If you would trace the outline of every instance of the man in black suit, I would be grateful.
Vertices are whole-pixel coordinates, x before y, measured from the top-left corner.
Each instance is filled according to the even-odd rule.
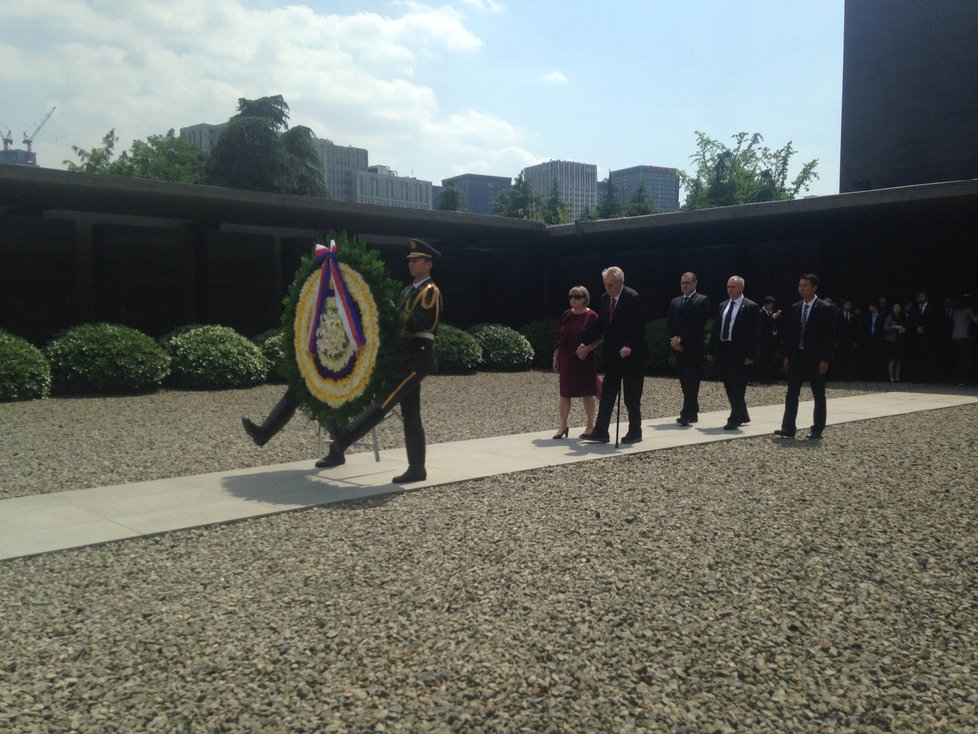
[[[937,382],[940,371],[942,317],[941,311],[929,303],[928,293],[922,289],[916,293],[916,301],[907,313],[909,340],[909,365],[912,380],[916,382]]]
[[[684,426],[697,422],[699,409],[698,396],[702,375],[702,366],[705,349],[704,332],[710,313],[710,302],[706,296],[697,292],[698,279],[694,273],[688,272],[681,275],[680,286],[682,294],[671,301],[667,316],[667,324],[671,347],[675,353],[677,364],[677,371],[683,394],[683,405],[677,422]]]
[[[760,314],[761,329],[759,362],[756,371],[757,377],[761,382],[768,383],[774,380],[779,370],[779,363],[777,357],[780,341],[779,325],[782,314],[780,310],[776,309],[776,299],[772,296],[767,296],[762,299]]]
[[[808,381],[812,390],[815,404],[812,428],[807,437],[813,440],[821,439],[825,427],[827,415],[825,388],[827,374],[832,357],[835,340],[836,315],[833,307],[824,300],[817,297],[819,277],[811,272],[800,276],[798,291],[802,299],[794,304],[785,324],[785,369],[788,375],[788,384],[781,428],[774,431],[776,435],[787,438],[795,436],[800,390],[803,382]]]
[[[739,426],[750,422],[746,401],[746,389],[752,367],[757,358],[760,344],[760,308],[757,303],[743,296],[745,281],[741,276],[733,275],[727,281],[728,299],[720,304],[711,340],[710,359],[718,361],[731,411],[723,430],[735,430]]]
[[[836,313],[836,345],[834,356],[833,375],[835,379],[851,381],[855,378],[860,350],[861,326],[860,315],[855,312],[853,302],[847,298],[843,303],[842,310]]]
[[[867,312],[863,321],[863,329],[860,342],[861,346],[863,373],[865,379],[875,381],[883,379],[886,372],[887,354],[887,344],[884,331],[885,315],[880,312],[878,302],[870,302],[867,307]]]
[[[642,302],[638,292],[624,285],[624,274],[621,268],[612,266],[601,272],[606,292],[599,308],[599,333],[592,343],[578,346],[578,354],[582,359],[603,340],[605,374],[597,417],[593,431],[581,435],[582,439],[606,443],[610,440],[609,425],[619,390],[623,390],[623,396],[628,416],[628,430],[621,442],[628,444],[642,441],[641,412],[641,400],[644,383],[644,367],[649,353],[644,337],[646,320]]]

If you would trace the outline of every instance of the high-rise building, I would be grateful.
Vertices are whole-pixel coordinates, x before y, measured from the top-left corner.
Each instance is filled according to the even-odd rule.
[[[181,138],[207,153],[212,149],[224,128],[226,123],[216,125],[204,123],[194,125],[180,128],[179,134]]]
[[[524,168],[522,172],[524,179],[533,191],[546,199],[549,195],[554,181],[556,181],[561,200],[569,206],[573,220],[578,219],[585,210],[593,211],[596,207],[597,177],[597,165],[568,161],[551,161]]]
[[[323,178],[327,189],[334,200],[353,202],[358,200],[356,196],[356,173],[368,170],[368,153],[366,149],[349,146],[337,146],[330,140],[315,138],[313,144],[319,156],[323,169]]]
[[[610,177],[623,206],[627,205],[634,193],[643,183],[658,213],[679,212],[679,179],[675,169],[648,165],[640,165],[618,170],[610,170]]]
[[[369,204],[428,210],[432,209],[432,182],[409,177],[402,177],[387,166],[370,166],[366,171],[354,171],[355,202]]]
[[[973,0],[929,0],[925,2],[894,2],[890,0],[846,0],[845,11],[840,173],[839,192],[978,178],[978,83],[978,3]]]
[[[492,214],[495,200],[499,193],[512,187],[512,178],[506,177],[467,173],[442,180],[442,186],[453,184],[462,191],[468,213]]]

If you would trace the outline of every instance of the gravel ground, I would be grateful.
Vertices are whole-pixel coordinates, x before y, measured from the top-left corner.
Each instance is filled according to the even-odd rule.
[[[978,499],[975,492],[977,406],[969,406],[830,427],[821,443],[749,438],[518,473],[350,503],[0,563],[0,732],[311,732],[316,731],[519,732],[961,732],[978,731]],[[8,495],[316,456],[315,430],[298,421],[262,451],[246,444],[237,417],[264,414],[280,390],[260,390],[0,405],[5,448],[0,473]],[[546,429],[554,424],[553,375],[523,374],[433,377],[424,384],[430,441]],[[672,415],[679,403],[674,380],[649,380],[648,415]],[[784,386],[750,388],[749,405],[781,401]],[[722,387],[706,383],[703,410],[723,409]]]

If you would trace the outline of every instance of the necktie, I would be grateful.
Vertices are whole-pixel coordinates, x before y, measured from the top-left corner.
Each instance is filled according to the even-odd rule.
[[[731,316],[735,306],[735,302],[731,301],[726,310],[724,316],[721,337],[721,341],[729,341],[730,339]]]
[[[811,305],[806,303],[803,307],[799,343],[800,348],[804,350],[805,344],[805,334]]]
[[[611,298],[608,311],[609,322],[613,317],[616,305],[616,298]]]
[[[683,297],[682,306],[682,308],[685,309],[689,302],[691,297],[687,295]]]

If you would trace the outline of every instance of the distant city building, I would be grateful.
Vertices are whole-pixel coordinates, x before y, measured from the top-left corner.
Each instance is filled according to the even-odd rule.
[[[679,180],[676,169],[645,165],[640,165],[622,169],[610,171],[611,180],[623,204],[627,205],[635,191],[643,183],[658,213],[679,212]]]
[[[368,149],[336,145],[330,140],[314,138],[314,146],[322,162],[324,182],[331,196],[335,200],[352,202],[357,201],[356,194],[356,172],[368,171]]]
[[[468,173],[448,178],[442,180],[443,187],[453,184],[460,189],[463,195],[468,213],[492,214],[494,202],[499,193],[512,187],[512,179],[507,177]]]
[[[386,166],[379,165],[370,167],[365,171],[354,172],[355,194],[354,202],[359,203],[428,210],[432,209],[432,182],[414,178],[398,176],[396,172]]]
[[[578,219],[585,210],[593,211],[596,207],[597,181],[597,165],[566,161],[551,161],[526,168],[522,171],[524,179],[533,191],[546,199],[550,193],[554,180],[556,180],[560,198],[571,210],[572,219]]]
[[[978,83],[978,3],[973,0],[930,0],[926,2],[894,2],[890,0],[845,0],[840,177],[840,192],[978,178]]]
[[[37,166],[36,157],[36,153],[32,151],[30,152],[19,149],[9,149],[0,151],[0,164],[8,164]]]
[[[216,125],[204,123],[194,125],[180,128],[179,134],[182,139],[207,153],[212,149],[226,124],[226,123]]]

